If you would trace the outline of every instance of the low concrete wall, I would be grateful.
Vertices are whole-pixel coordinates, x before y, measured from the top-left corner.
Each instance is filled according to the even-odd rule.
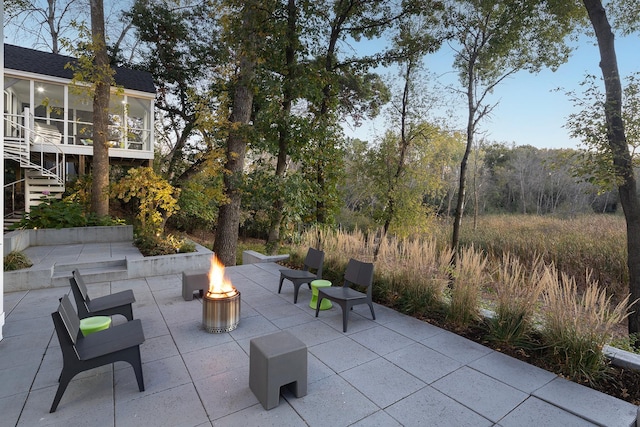
[[[129,278],[135,278],[155,276],[169,274],[178,274],[187,271],[205,269],[209,268],[213,252],[205,247],[196,244],[196,252],[157,256],[153,256],[136,259],[127,258],[127,269]]]
[[[12,271],[3,272],[4,289],[4,293],[11,292],[40,289],[54,287],[56,286],[52,281],[54,270],[53,266],[48,268],[16,270]]]
[[[55,229],[39,229],[17,230],[8,233],[4,235],[4,240],[3,257],[13,251],[21,251],[31,246],[47,246],[86,243],[110,242],[129,241],[133,241],[133,226],[129,225],[122,226],[106,226],[82,227]]]
[[[157,276],[171,274],[179,274],[184,271],[203,270],[208,271],[213,252],[205,247],[196,244],[196,252],[146,257],[131,257],[127,256],[121,260],[107,260],[103,262],[97,261],[87,264],[77,263],[78,268],[87,268],[92,271],[85,276],[87,283]],[[43,268],[36,266],[28,269],[4,272],[4,292],[10,292],[58,287],[67,287],[69,283],[70,272],[56,273],[56,265]],[[120,268],[117,264],[119,263],[123,264]]]
[[[13,251],[22,251],[30,246],[30,234],[29,230],[17,230],[5,234],[3,237],[3,256],[7,255]]]
[[[32,232],[31,239],[31,246],[42,246],[61,245],[81,243],[97,243],[110,242],[133,241],[133,225],[125,225],[123,226],[107,226],[81,227],[57,229],[45,229],[29,230]]]
[[[275,262],[285,260],[289,258],[289,254],[277,255],[265,255],[261,253],[251,250],[243,251],[242,262],[243,265],[250,264],[258,263]]]
[[[208,270],[213,252],[203,246],[196,244],[196,252],[147,257],[133,256],[124,256],[120,259],[95,260],[88,263],[78,262],[77,266],[94,270],[102,270],[87,275],[88,282],[118,280],[180,273],[187,271],[204,269]],[[112,227],[86,227],[59,229],[21,230],[14,231],[4,236],[5,255],[14,250],[21,251],[31,246],[48,246],[87,243],[122,242],[133,241],[133,226],[114,226]],[[4,292],[47,288],[59,286],[68,286],[68,280],[57,270],[64,270],[66,265],[59,264],[52,266],[34,266],[28,269],[4,272]]]

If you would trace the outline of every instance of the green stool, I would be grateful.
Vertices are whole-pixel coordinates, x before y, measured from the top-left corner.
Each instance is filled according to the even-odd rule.
[[[111,322],[111,318],[107,316],[94,316],[80,320],[80,328],[84,337],[92,333],[100,331],[109,328]]]
[[[312,295],[311,300],[309,306],[315,310],[317,305],[318,295],[318,288],[329,287],[333,286],[331,282],[327,280],[315,280],[310,283],[312,290]],[[332,308],[332,302],[327,299],[323,299],[320,306],[320,310],[326,310]]]

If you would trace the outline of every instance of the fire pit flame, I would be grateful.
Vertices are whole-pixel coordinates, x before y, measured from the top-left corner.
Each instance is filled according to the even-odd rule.
[[[212,333],[218,333],[229,332],[237,328],[240,317],[240,293],[231,283],[225,275],[224,266],[214,255],[211,260],[211,267],[208,275],[209,281],[209,289],[202,299],[203,305],[203,326],[206,331]]]
[[[211,264],[208,276],[209,280],[209,285],[208,296],[212,298],[225,298],[235,296],[238,292],[225,275],[224,266],[214,254],[211,259]]]

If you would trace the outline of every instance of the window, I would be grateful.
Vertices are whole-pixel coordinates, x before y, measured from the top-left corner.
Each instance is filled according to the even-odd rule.
[[[35,81],[34,104],[34,119],[36,123],[55,126],[61,135],[64,133],[64,86],[60,85]]]
[[[127,132],[128,148],[135,149],[151,149],[150,144],[151,138],[150,101],[148,100],[132,97],[128,97],[127,112]]]

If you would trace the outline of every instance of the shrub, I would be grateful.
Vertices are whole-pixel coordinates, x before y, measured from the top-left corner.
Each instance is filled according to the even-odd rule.
[[[31,261],[24,253],[16,251],[11,251],[8,255],[4,257],[3,265],[4,267],[4,271],[11,271],[23,269],[31,267],[33,264]]]
[[[180,253],[195,252],[195,244],[189,240],[180,238],[173,235],[162,235],[158,236],[146,234],[140,234],[135,236],[134,240],[134,244],[144,256],[149,256],[166,255]]]
[[[75,202],[81,205],[86,213],[90,211],[91,199],[92,174],[87,174],[78,177],[66,186],[65,194],[69,194],[64,199]]]
[[[217,216],[219,197],[210,194],[211,190],[197,181],[190,180],[182,185],[178,200],[179,209],[170,217],[171,226],[177,229],[188,233],[192,233],[196,230],[209,230],[214,228]]]
[[[64,199],[58,199],[51,197],[44,197],[40,204],[31,208],[29,212],[25,214],[22,220],[14,225],[12,229],[21,228],[54,228],[58,229],[63,228],[80,227],[102,225],[117,225],[122,223],[121,221],[112,219],[108,217],[101,218],[92,213],[85,213],[82,205],[76,202]]]
[[[592,383],[606,374],[607,363],[603,353],[603,348],[612,338],[614,328],[628,316],[629,296],[614,306],[604,290],[599,287],[597,282],[592,281],[589,271],[586,275],[586,289],[582,294],[578,293],[575,279],[564,273],[559,275],[555,266],[546,267],[543,277],[545,284],[543,299],[545,305],[542,335],[545,343],[551,351],[550,357],[560,370],[571,379],[577,382],[587,381]]]
[[[637,354],[640,354],[640,348],[636,347],[636,343],[640,341],[640,334],[635,333],[622,337],[614,337],[609,345],[618,349],[626,351]]]
[[[116,198],[121,199],[125,202],[136,201],[138,212],[137,216],[139,233],[145,235],[145,239],[149,242],[156,236],[162,235],[166,219],[179,209],[175,195],[179,195],[179,190],[171,186],[168,182],[158,175],[149,167],[143,168],[132,168],[128,171],[126,176],[113,185],[111,189]]]
[[[435,240],[431,239],[407,239],[387,238],[381,246],[376,265],[380,272],[380,276],[390,284],[390,299],[398,309],[408,314],[417,315],[422,315],[431,310],[441,310],[444,294],[448,284],[451,266],[452,252],[448,250],[444,251],[438,250]]]

